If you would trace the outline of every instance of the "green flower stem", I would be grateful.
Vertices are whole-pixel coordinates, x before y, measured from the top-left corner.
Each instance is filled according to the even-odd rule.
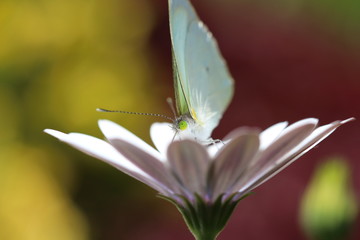
[[[224,201],[220,195],[215,202],[205,202],[200,196],[196,196],[196,202],[191,202],[187,199],[181,196],[179,196],[185,204],[180,204],[174,200],[170,198],[164,197],[163,198],[173,203],[178,209],[181,213],[189,229],[192,233],[196,240],[216,240],[216,238],[224,228],[236,206],[238,202],[244,198],[249,195],[242,196],[242,198],[237,200],[233,200],[234,195],[225,199]]]
[[[216,240],[216,238],[217,236],[211,233],[204,233],[204,234],[200,236],[196,235],[195,236],[196,240]]]

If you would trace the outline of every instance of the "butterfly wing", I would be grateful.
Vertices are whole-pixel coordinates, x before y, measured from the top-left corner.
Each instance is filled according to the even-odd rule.
[[[220,52],[216,41],[206,27],[200,20],[188,0],[170,0],[170,27],[173,51],[174,74],[177,110],[179,115],[188,114],[208,132],[208,138],[219,122],[223,114],[231,100],[233,93],[233,81],[225,62]]]
[[[173,69],[175,94],[177,111],[178,115],[190,114],[189,109],[190,105],[189,100],[189,87],[186,81],[185,49],[187,32],[189,21],[194,16],[188,16],[189,14],[181,3],[181,1],[175,0],[169,0],[169,10],[170,26],[170,30],[172,45]]]

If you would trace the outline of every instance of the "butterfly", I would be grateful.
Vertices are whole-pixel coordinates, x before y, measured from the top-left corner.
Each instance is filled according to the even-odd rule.
[[[171,34],[172,54],[176,109],[177,116],[172,126],[179,138],[190,138],[202,142],[207,142],[211,141],[211,133],[217,126],[224,112],[227,108],[233,96],[233,89],[234,82],[219,49],[216,41],[209,30],[199,18],[189,0],[169,0],[170,36]]]

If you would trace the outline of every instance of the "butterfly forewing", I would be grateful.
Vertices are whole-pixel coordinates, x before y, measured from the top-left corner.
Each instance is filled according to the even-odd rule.
[[[233,95],[233,80],[230,74],[216,42],[207,28],[200,20],[188,0],[169,0],[170,20],[170,29],[172,42],[174,67],[176,99],[177,109],[179,115],[190,114],[197,124],[202,125],[210,135],[213,129],[217,126]]]

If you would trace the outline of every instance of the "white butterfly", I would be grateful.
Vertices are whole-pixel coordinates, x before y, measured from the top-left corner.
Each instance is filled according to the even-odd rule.
[[[174,80],[176,104],[176,110],[179,117],[175,121],[173,126],[179,138],[191,138],[202,142],[209,142],[213,130],[218,124],[224,112],[232,99],[234,82],[231,76],[224,60],[220,52],[216,41],[203,23],[198,17],[191,3],[187,0],[169,0],[170,30],[172,43],[173,63]]]

